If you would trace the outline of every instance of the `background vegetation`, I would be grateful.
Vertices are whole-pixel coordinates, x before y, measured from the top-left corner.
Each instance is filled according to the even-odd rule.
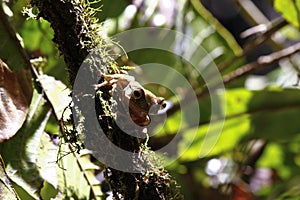
[[[177,57],[164,52],[151,49],[135,51],[127,54],[130,60],[138,65],[146,63],[161,63],[180,71],[197,88],[201,118],[196,136],[188,150],[175,162],[166,168],[177,181],[186,199],[299,199],[300,193],[300,142],[299,131],[300,95],[299,90],[300,40],[300,0],[294,0],[242,0],[183,0],[143,1],[104,0],[91,4],[95,9],[102,5],[101,12],[97,12],[96,16],[103,25],[103,34],[110,36],[125,30],[147,26],[165,27],[180,31],[197,41],[214,60],[219,69],[226,87],[226,107],[221,109],[226,118],[219,140],[210,152],[202,158],[198,156],[208,126],[218,127],[220,122],[216,119],[209,125],[210,111],[210,99],[205,93],[205,86],[200,76],[196,77],[188,71],[185,63]],[[82,150],[80,154],[70,152],[70,144],[60,141],[61,136],[58,124],[64,108],[69,104],[68,77],[65,64],[53,40],[53,31],[48,22],[42,19],[27,19],[28,15],[23,15],[30,2],[21,0],[1,1],[3,11],[0,16],[0,57],[2,61],[0,71],[0,112],[0,153],[2,157],[1,168],[0,196],[4,199],[77,199],[110,198],[110,192],[103,176],[101,165],[93,160],[88,150]],[[178,127],[178,113],[174,112],[170,115],[163,129],[151,139],[149,145],[154,149],[158,148],[173,137]],[[36,86],[36,82],[30,79],[31,70],[25,56],[19,49],[24,48],[38,72],[38,77],[43,86]],[[153,86],[154,93],[172,100],[172,94]],[[191,137],[191,132],[188,126],[178,144],[179,147]],[[188,47],[179,49],[184,53],[191,53]],[[222,99],[225,94],[215,92],[216,97]],[[22,41],[22,47],[17,43],[18,39]]]

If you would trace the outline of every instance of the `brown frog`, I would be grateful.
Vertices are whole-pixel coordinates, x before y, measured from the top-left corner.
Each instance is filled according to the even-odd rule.
[[[96,89],[100,88],[107,85],[112,86],[112,97],[114,92],[118,92],[121,99],[121,103],[126,107],[129,108],[129,113],[131,118],[134,122],[140,126],[146,126],[150,124],[151,120],[148,114],[157,114],[159,110],[160,110],[166,107],[166,103],[163,97],[157,97],[150,91],[141,86],[137,81],[135,81],[134,77],[127,74],[112,74],[108,75],[102,74],[101,75],[105,81],[100,84],[96,85]]]

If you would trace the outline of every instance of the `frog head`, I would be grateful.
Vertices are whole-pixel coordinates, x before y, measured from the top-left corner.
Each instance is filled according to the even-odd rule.
[[[129,113],[132,120],[137,124],[141,126],[148,126],[151,121],[149,114],[150,115],[154,115],[158,114],[158,111],[166,107],[166,103],[163,97],[158,97],[155,95],[150,91],[144,88],[137,82],[131,82],[129,85],[130,89],[127,95],[129,99]]]

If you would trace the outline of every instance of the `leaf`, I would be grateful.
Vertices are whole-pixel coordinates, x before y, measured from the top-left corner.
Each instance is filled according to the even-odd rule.
[[[72,197],[75,197],[79,199],[90,199],[90,190],[92,190],[94,196],[100,198],[103,194],[100,185],[99,181],[95,179],[94,171],[99,169],[99,167],[91,163],[89,156],[89,153],[81,153],[81,156],[75,153],[71,153],[67,144],[61,144],[61,151],[67,154],[59,160],[59,164],[61,168],[59,175],[59,187],[61,190],[62,194],[58,199],[68,199]]]
[[[31,56],[35,58],[40,57],[44,58],[46,62],[42,64],[42,69],[44,73],[53,76],[57,79],[67,83],[67,78],[68,76],[65,68],[65,64],[62,55],[58,57],[59,53],[57,47],[53,43],[52,39],[54,36],[54,30],[50,27],[50,23],[45,20],[41,19],[38,20],[30,19],[25,21],[20,31],[20,35],[21,35],[23,39],[24,45],[29,52]]]
[[[41,191],[41,195],[42,199],[49,200],[53,199],[57,196],[58,192],[53,186],[54,185],[52,185],[45,181],[44,184],[44,185]]]
[[[9,22],[1,7],[0,8],[0,59],[1,57],[0,64],[0,134],[0,143],[7,139],[13,136],[22,125],[25,119],[32,96],[31,76],[28,70],[30,67],[30,63],[14,31],[9,24]],[[2,61],[3,60],[8,64],[8,66]],[[10,69],[14,70],[13,73]]]
[[[199,127],[198,131],[193,143],[180,159],[184,160],[194,160],[198,159],[202,156],[210,156],[233,150],[241,141],[243,139],[249,140],[255,138],[261,138],[269,141],[282,142],[293,141],[296,136],[300,133],[300,127],[298,119],[300,108],[300,94],[298,89],[292,89],[267,88],[267,89],[259,91],[251,91],[244,89],[232,89],[226,91],[226,117],[224,125],[221,133],[214,132],[222,125],[222,121],[217,120],[213,121],[209,124],[204,124]],[[192,136],[193,132],[192,131],[186,131],[181,145]],[[221,94],[221,98],[225,99],[224,94]],[[210,129],[209,135],[207,135],[209,127]]]
[[[300,189],[299,185],[296,185],[297,182],[294,180],[293,179],[294,183],[294,185],[288,184],[289,188],[287,187],[284,193],[281,192],[280,194],[282,194],[277,198],[275,199],[278,200],[298,200],[300,195]],[[297,177],[297,181],[299,181],[299,177]]]
[[[251,116],[251,122],[253,137],[258,137],[269,140],[274,141],[289,141],[296,136],[296,134],[300,132],[300,126],[297,119],[299,114],[300,108],[300,94],[298,89],[288,89],[270,88],[265,90],[260,91],[252,92],[252,96],[247,106],[248,111]]]
[[[205,42],[208,43],[205,47],[208,51],[213,47],[208,47],[213,43],[218,44],[218,42],[220,46],[225,46],[228,52],[227,53],[231,54],[230,51],[231,51],[236,55],[242,54],[241,53],[241,48],[232,35],[227,29],[223,27],[223,25],[216,20],[209,11],[208,12],[205,8],[199,1],[195,0],[191,0],[191,3],[198,14],[196,20],[201,20],[202,22],[202,27],[200,26],[193,26],[192,24],[192,27],[197,34],[197,30],[202,29],[203,30],[203,26],[207,26],[205,28],[209,30],[209,29],[213,29],[211,34],[208,34],[207,37],[213,36],[210,38],[214,38],[215,41],[212,41],[212,39],[208,39],[212,42]],[[207,39],[204,36],[203,40]],[[203,31],[202,34],[206,33]],[[216,28],[216,33],[215,31]]]
[[[90,153],[92,152],[87,151],[80,153],[80,157],[78,160],[79,165],[80,165],[83,172],[87,181],[88,182],[94,197],[97,199],[101,197],[103,197],[104,194],[103,194],[99,180],[96,179],[95,174],[96,169],[98,172],[99,168],[100,167],[91,162],[91,158]]]
[[[101,12],[97,12],[96,16],[101,20],[99,21],[103,21],[107,18],[114,18],[119,16],[125,9],[128,4],[128,2],[124,0],[103,0],[99,1],[99,4],[91,4],[91,6],[95,8],[99,8],[99,6],[102,6]],[[102,5],[99,5],[100,4]]]
[[[57,164],[56,162],[57,158],[58,148],[51,140],[51,139],[48,134],[44,133],[43,133],[41,137],[41,138],[38,151],[37,164],[40,174],[41,177],[55,188],[57,189],[58,187],[57,168]]]
[[[248,115],[244,115],[239,117],[226,120],[224,125],[220,122],[215,122],[211,124],[211,128],[207,125],[200,126],[193,142],[186,152],[179,158],[183,161],[191,161],[200,159],[201,157],[205,157],[212,156],[233,150],[239,143],[241,139],[249,133],[250,127],[250,120]],[[186,139],[188,141],[190,137],[194,134],[193,130],[185,132],[183,142],[179,145],[183,145]],[[222,132],[218,132],[220,127],[222,128]]]
[[[80,155],[71,152],[70,147],[71,144],[61,144],[60,151],[61,153],[66,155],[59,159],[59,164],[61,168],[55,173],[53,164],[52,167],[47,166],[47,161],[53,162],[55,160],[54,155],[55,147],[50,147],[54,145],[48,142],[42,140],[41,147],[40,146],[41,152],[39,158],[42,170],[41,171],[41,176],[48,182],[52,184],[55,188],[59,188],[63,194],[60,198],[70,198],[76,196],[80,199],[89,199],[90,190],[96,198],[103,195],[99,182],[95,178],[94,171],[100,168],[91,162],[89,153],[81,153]],[[60,81],[54,79],[53,77],[45,75],[40,75],[39,80],[51,104],[58,119],[69,117],[66,113],[63,117],[63,112],[71,101],[70,94],[70,90]],[[48,153],[51,148],[52,152],[51,157]]]
[[[264,152],[260,158],[257,163],[257,167],[261,167],[265,168],[276,169],[278,174],[281,176],[279,177],[286,179],[291,178],[290,175],[291,170],[287,168],[291,168],[294,166],[290,165],[286,165],[284,162],[285,157],[290,156],[290,152],[286,149],[285,149],[284,145],[276,143],[273,142],[268,144]]]
[[[12,137],[21,127],[25,120],[28,110],[29,106],[32,96],[32,87],[30,77],[30,75],[23,69],[16,72],[11,71],[5,63],[0,59],[0,143]]]
[[[8,174],[11,179],[18,187],[15,187],[18,194],[23,193],[27,194],[27,199],[32,198],[38,199],[40,195],[39,194],[43,184],[43,180],[40,175],[39,170],[37,167],[38,152],[42,135],[44,131],[47,122],[49,118],[51,113],[51,109],[47,105],[42,97],[42,94],[35,93],[32,101],[30,107],[29,112],[27,116],[26,121],[16,135],[11,139],[2,143],[0,146],[0,151],[6,163],[6,169]]]
[[[275,9],[282,14],[282,16],[294,26],[299,28],[300,18],[300,0],[275,0],[274,5]]]
[[[44,133],[43,132],[41,139],[39,147],[37,160],[37,164],[36,164],[39,170],[40,176],[43,178],[44,182],[43,187],[40,192],[42,199],[48,199],[55,198],[58,192],[58,187],[57,164],[57,160],[58,146],[54,144],[48,134]]]
[[[39,75],[39,80],[42,86],[44,91],[47,95],[48,98],[51,103],[58,118],[59,119],[61,119],[63,114],[64,109],[69,105],[71,101],[71,97],[69,96],[71,92],[61,81],[56,80],[52,77],[47,75]]]
[[[0,198],[3,200],[11,200],[16,199],[18,200],[19,198],[14,189],[5,170],[5,166],[1,156],[0,157]]]
[[[25,52],[20,43],[19,39],[17,38],[16,34],[10,25],[9,20],[8,22],[7,17],[4,13],[1,5],[0,10],[0,58],[5,61],[12,70],[29,69],[30,67],[30,62],[27,57]]]

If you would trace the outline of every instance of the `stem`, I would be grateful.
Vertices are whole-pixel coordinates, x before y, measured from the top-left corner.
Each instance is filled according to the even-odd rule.
[[[282,59],[289,57],[300,51],[300,42],[293,45],[279,51],[269,54],[270,55],[260,56],[257,60],[257,61],[249,63],[239,68],[227,75],[223,77],[223,80],[224,84],[227,84],[238,78],[242,77],[258,69],[268,66],[277,62]]]

